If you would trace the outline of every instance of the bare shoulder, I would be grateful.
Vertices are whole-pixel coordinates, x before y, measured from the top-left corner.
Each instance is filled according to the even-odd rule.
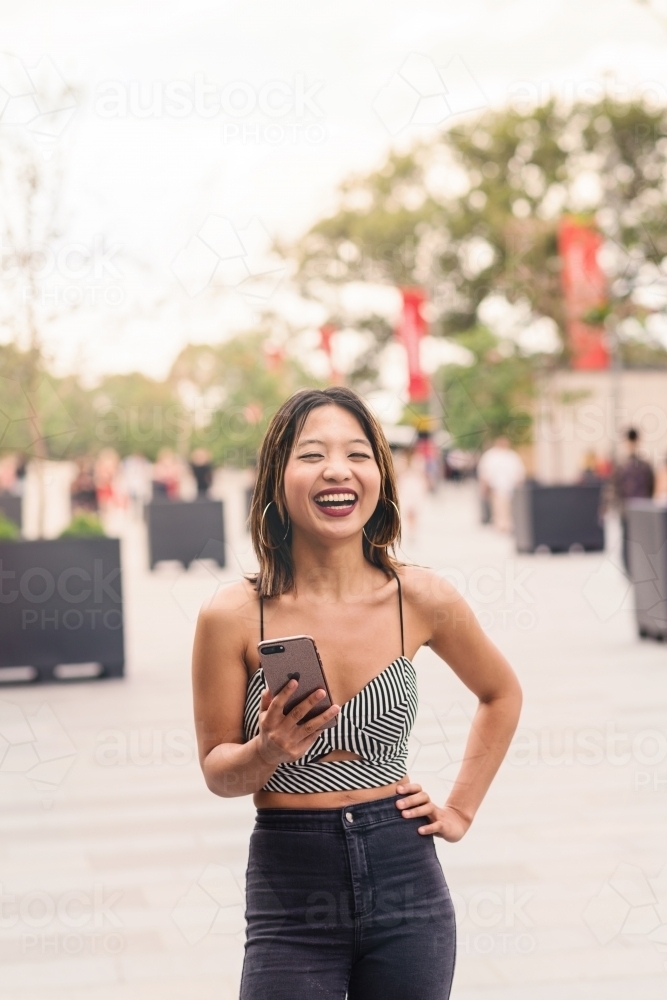
[[[258,600],[257,593],[254,586],[250,581],[243,579],[219,588],[211,599],[202,606],[199,616],[211,621],[222,621],[235,619],[241,616],[250,615],[257,616]]]
[[[246,580],[240,580],[218,590],[212,599],[203,605],[199,614],[197,631],[212,636],[224,636],[229,639],[233,637],[237,640],[243,640],[244,645],[250,630],[254,631],[257,627],[258,613],[258,600],[256,591],[252,583]]]
[[[445,603],[451,603],[460,598],[460,594],[449,581],[432,570],[425,567],[410,565],[403,565],[398,570],[399,576],[405,601],[416,609],[421,608],[427,612]]]

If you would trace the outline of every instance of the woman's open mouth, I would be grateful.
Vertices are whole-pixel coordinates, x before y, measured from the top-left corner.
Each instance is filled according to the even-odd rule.
[[[358,496],[355,491],[347,489],[330,489],[321,491],[313,498],[318,507],[325,513],[330,516],[344,516],[350,513],[355,507],[358,501]]]

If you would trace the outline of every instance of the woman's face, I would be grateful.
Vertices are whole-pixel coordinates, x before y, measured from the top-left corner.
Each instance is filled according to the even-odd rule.
[[[293,527],[328,538],[347,538],[361,531],[377,506],[381,485],[381,476],[370,443],[357,419],[347,409],[334,405],[325,405],[311,410],[286,466],[284,480],[285,499]]]

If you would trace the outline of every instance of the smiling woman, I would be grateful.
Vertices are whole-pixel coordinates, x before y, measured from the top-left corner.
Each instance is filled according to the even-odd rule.
[[[290,518],[297,513],[288,503],[287,493],[291,491],[293,503],[297,502],[301,483],[320,476],[322,463],[340,463],[354,471],[353,476],[344,472],[340,482],[330,478],[320,490],[311,490],[302,511],[314,514],[313,506],[328,518],[343,516],[346,523],[336,530],[346,534],[351,526],[361,533],[363,556],[371,564],[391,573],[398,566],[387,550],[400,540],[400,519],[392,456],[382,429],[369,409],[356,393],[340,386],[323,390],[304,390],[293,395],[275,415],[262,444],[251,513],[251,531],[260,566],[256,587],[262,596],[269,597],[292,590],[294,559]],[[320,516],[313,525],[316,538],[326,522]],[[358,493],[352,480],[354,475],[366,488]],[[350,526],[346,516],[357,512]]]
[[[261,448],[251,519],[252,540],[259,562],[258,574],[222,591],[199,615],[193,659],[194,703],[201,763],[209,789],[224,797],[253,793],[258,819],[251,839],[247,878],[247,937],[241,1000],[279,1000],[316,995],[329,1000],[444,1000],[450,995],[455,953],[455,920],[451,900],[434,848],[434,835],[453,842],[464,836],[504,756],[517,723],[521,694],[511,668],[484,634],[472,612],[452,587],[430,571],[399,564],[393,550],[401,530],[392,457],[382,430],[362,399],[346,387],[298,391],[276,413]],[[427,643],[480,699],[458,779],[445,805],[439,807],[407,774],[408,739],[417,713],[416,650]],[[287,639],[300,636],[300,649],[312,645],[311,672],[322,669],[322,687],[297,699],[300,673],[288,664],[283,688],[269,693],[257,646],[265,638],[272,648],[295,648]]]

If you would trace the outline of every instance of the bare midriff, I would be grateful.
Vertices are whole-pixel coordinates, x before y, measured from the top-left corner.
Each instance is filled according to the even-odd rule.
[[[400,781],[378,787],[333,792],[303,793],[286,793],[266,791],[256,792],[253,798],[256,808],[297,809],[335,809],[359,803],[387,797],[397,794],[397,785],[408,780],[407,775]]]

